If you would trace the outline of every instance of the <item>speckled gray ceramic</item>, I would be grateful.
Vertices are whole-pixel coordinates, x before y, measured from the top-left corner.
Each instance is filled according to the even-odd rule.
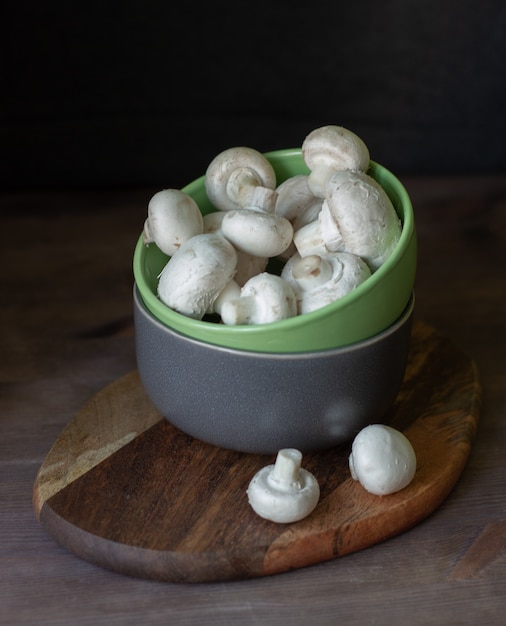
[[[181,335],[156,320],[143,304],[134,288],[134,306],[137,362],[140,376],[148,397],[167,420],[184,432],[210,444],[242,452],[273,454],[283,447],[293,447],[305,452],[325,449],[350,440],[367,424],[379,422],[393,403],[401,386],[408,356],[413,307],[413,297],[399,320],[386,330],[372,338],[348,347],[309,353],[283,354],[249,352],[212,345]]]

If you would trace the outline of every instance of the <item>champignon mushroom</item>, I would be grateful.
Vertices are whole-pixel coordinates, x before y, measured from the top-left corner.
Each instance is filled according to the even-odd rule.
[[[317,480],[313,474],[301,467],[302,454],[298,449],[287,448],[279,451],[274,465],[268,465],[259,470],[250,482],[247,491],[249,503],[255,512],[262,518],[279,523],[289,523],[298,521],[308,516],[315,508],[319,500],[320,490]]]
[[[249,279],[242,288],[240,298],[226,299],[221,308],[222,322],[228,325],[249,324],[263,324],[278,321],[292,317],[297,314],[297,306],[295,294],[291,286],[279,276],[264,272]]]
[[[154,242],[160,250],[169,256],[173,255],[184,242],[193,236],[203,232],[203,217],[197,204],[191,196],[178,189],[165,189],[154,194],[148,204],[148,216],[145,221],[143,235],[143,240],[145,244]]]
[[[263,272],[266,268],[269,260],[268,256],[258,256],[243,251],[236,248],[237,260],[236,273],[234,279],[237,284],[241,287],[253,276]],[[223,235],[221,228],[223,219],[227,213],[223,211],[214,211],[203,216],[204,226],[204,232],[211,232]]]
[[[174,310],[184,315],[201,320],[205,313],[210,310],[215,300],[234,275],[237,261],[236,251],[230,242],[220,235],[211,233],[203,233],[187,240],[174,254],[169,260],[160,274],[158,285],[158,295],[161,301]]]
[[[284,252],[291,244],[293,237],[293,227],[287,219],[261,210],[247,209],[227,211],[224,216],[221,228],[223,235],[239,250],[248,254],[260,257],[275,257]]]
[[[361,430],[356,436],[352,444],[352,449],[349,459],[349,467],[353,479],[358,481],[369,492],[376,495],[387,495],[405,488],[412,480],[416,471],[416,455],[410,442],[403,433],[389,426],[378,424],[372,424]]]
[[[335,253],[321,257],[317,255],[309,255],[303,258],[297,253],[286,262],[280,275],[293,287],[296,296],[299,314],[308,313],[327,305],[341,298],[352,291],[367,279],[371,274],[369,267],[360,257],[347,253]]]
[[[367,171],[370,161],[370,156],[368,148],[361,138],[348,129],[333,124],[315,129],[306,136],[302,145],[302,156],[310,171],[308,182],[309,187],[316,196],[324,197],[326,185],[329,178],[336,170],[354,170]]]
[[[276,177],[274,169],[266,157],[253,148],[239,146],[224,150],[215,157],[208,166],[205,175],[205,188],[209,199],[215,208],[226,211],[248,207],[256,207],[273,212],[277,194],[275,190],[276,184]]]
[[[326,194],[318,219],[295,232],[293,239],[296,247],[301,256],[316,254],[323,256],[329,253],[340,251],[348,252],[362,257],[373,271],[379,268],[390,255],[397,243],[401,234],[401,224],[392,202],[383,188],[375,179],[363,172],[340,171],[333,174],[327,183]]]

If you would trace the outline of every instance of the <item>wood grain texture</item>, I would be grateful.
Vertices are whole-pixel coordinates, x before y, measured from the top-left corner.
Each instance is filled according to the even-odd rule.
[[[466,580],[480,577],[482,573],[488,566],[496,561],[504,560],[506,553],[506,520],[489,523],[482,531],[452,572],[451,576],[452,580]]]
[[[33,495],[34,509],[38,516],[44,502],[82,475],[87,473],[160,419],[159,415],[153,407],[146,403],[145,396],[141,387],[132,383],[128,380],[119,380],[109,386],[107,392],[94,397],[84,406],[77,419],[71,421],[58,438],[46,457],[38,476]],[[125,393],[125,382],[129,393]]]
[[[466,463],[476,431],[480,405],[480,384],[474,362],[450,341],[430,327],[419,322],[414,327],[405,381],[387,421],[407,434],[417,454],[417,471],[413,482],[403,491],[382,498],[369,494],[348,474],[349,445],[305,455],[303,465],[317,477],[321,491],[320,502],[311,516],[294,524],[276,524],[259,518],[247,503],[246,487],[257,470],[274,460],[268,457],[233,452],[205,444],[179,431],[158,415],[143,392],[136,370],[100,391],[67,426],[42,465],[34,486],[34,509],[45,527],[56,540],[81,558],[125,574],[159,580],[197,582],[241,579],[269,575],[299,568],[361,550],[396,535],[424,519],[439,506],[456,483]]]

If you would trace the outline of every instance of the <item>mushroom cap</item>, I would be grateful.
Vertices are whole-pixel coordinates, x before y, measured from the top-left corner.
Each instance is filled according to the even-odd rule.
[[[282,253],[290,246],[293,236],[293,228],[290,222],[286,219],[270,213],[248,209],[226,211],[221,227],[222,234],[239,250],[260,257],[273,257]]]
[[[378,495],[387,495],[403,489],[412,481],[416,471],[416,455],[410,442],[402,432],[383,424],[372,424],[361,430],[356,436],[352,444],[352,449],[349,459],[349,465],[352,478],[359,481],[368,492]]]
[[[360,256],[366,261],[372,270],[377,269],[390,255],[397,244],[401,234],[401,224],[392,202],[384,189],[375,179],[363,172],[335,172],[329,180],[326,189],[326,203],[334,220],[338,225],[344,245],[344,250]]]
[[[293,238],[295,245],[301,256],[316,254],[323,256],[328,253],[342,251],[354,254],[365,260],[372,271],[378,269],[390,255],[397,244],[401,234],[401,222],[389,197],[381,185],[370,176],[363,172],[353,171],[339,171],[331,175],[326,187],[326,195],[317,220],[296,231]]]
[[[250,195],[245,187],[257,186],[271,191],[273,193],[265,192],[266,197],[262,201],[269,204],[275,200],[276,174],[271,164],[263,154],[250,147],[238,146],[224,150],[220,153],[209,163],[205,175],[205,187],[208,198],[217,209],[226,211],[243,208],[248,205]],[[252,189],[251,194],[256,190]]]
[[[186,241],[170,259],[161,272],[158,283],[158,297],[170,308],[184,315],[197,319],[201,319],[207,311],[211,309],[213,302],[234,275],[237,261],[237,255],[233,245],[222,236],[214,233],[204,233],[195,236]]]
[[[173,255],[184,242],[193,236],[203,232],[203,217],[197,204],[191,196],[178,189],[164,189],[154,194],[148,204],[148,216],[145,223],[143,237],[146,244],[154,242],[160,250],[169,256]]]
[[[297,252],[285,263],[281,275],[292,287],[296,295],[299,314],[307,313],[323,307],[343,297],[355,289],[372,274],[368,266],[359,256],[348,253],[339,252],[320,257],[314,254],[303,258]]]
[[[313,130],[305,138],[302,145],[302,155],[305,162],[311,171],[308,180],[309,187],[315,195],[323,197],[325,193],[325,185],[330,174],[337,170],[354,170],[367,171],[370,161],[370,154],[367,146],[360,137],[348,129],[334,125],[327,125]]]

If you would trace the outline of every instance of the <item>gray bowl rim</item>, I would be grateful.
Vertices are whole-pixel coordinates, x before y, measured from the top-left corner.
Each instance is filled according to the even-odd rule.
[[[139,310],[150,322],[167,335],[171,335],[190,344],[219,353],[233,354],[255,359],[284,360],[295,360],[313,358],[326,358],[338,355],[342,355],[364,349],[376,343],[380,343],[389,336],[397,332],[409,319],[413,313],[415,302],[415,291],[412,291],[409,301],[400,317],[392,324],[384,330],[377,334],[361,341],[344,346],[322,350],[290,353],[268,352],[260,352],[240,349],[204,342],[174,330],[157,319],[146,307],[136,284],[134,284],[134,300]]]

